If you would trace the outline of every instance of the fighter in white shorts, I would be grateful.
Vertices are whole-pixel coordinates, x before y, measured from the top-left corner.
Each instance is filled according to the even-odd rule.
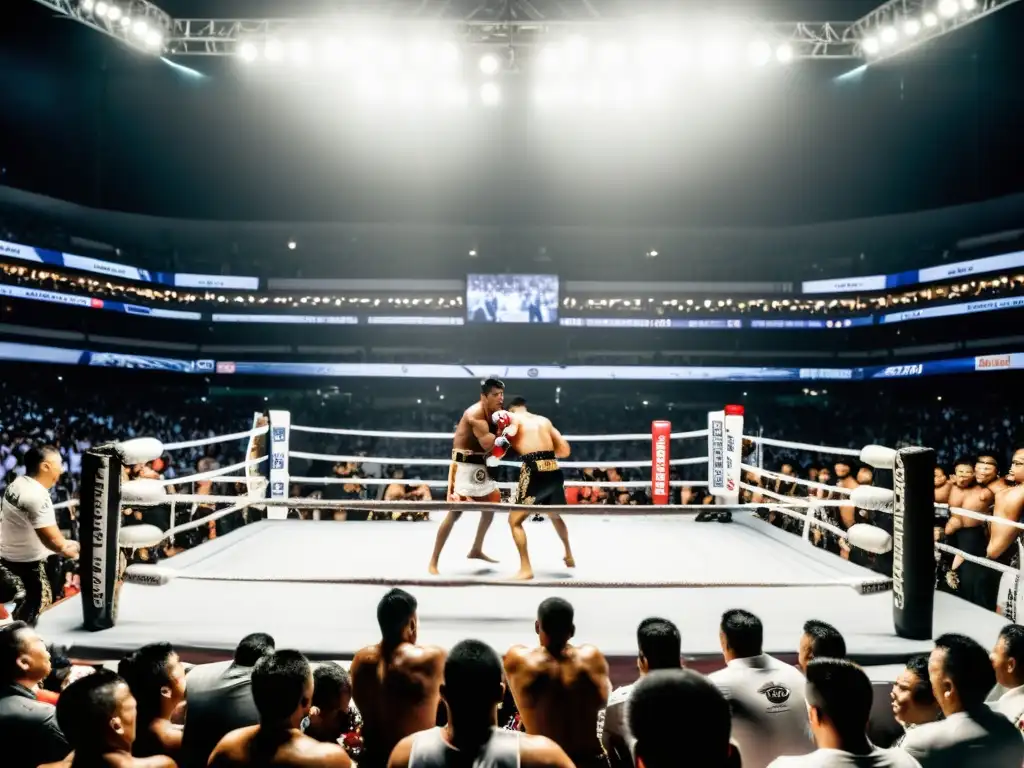
[[[488,456],[495,450],[496,439],[502,455],[507,448],[509,440],[492,432],[495,414],[503,414],[504,384],[499,380],[491,378],[481,384],[480,399],[464,411],[455,432],[448,482],[447,500],[452,501],[473,500],[483,502],[501,502],[501,496],[487,465]],[[428,569],[431,574],[437,574],[440,555],[454,524],[461,516],[461,510],[448,512],[438,530],[434,549]],[[482,548],[485,535],[493,519],[493,512],[481,512],[476,536],[468,557],[493,563],[497,561],[485,555]]]

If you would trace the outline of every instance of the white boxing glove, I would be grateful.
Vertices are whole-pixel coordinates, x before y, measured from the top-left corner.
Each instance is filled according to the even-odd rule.
[[[486,460],[486,466],[491,467],[498,466],[510,447],[510,441],[505,436],[500,436],[495,439],[494,445]]]

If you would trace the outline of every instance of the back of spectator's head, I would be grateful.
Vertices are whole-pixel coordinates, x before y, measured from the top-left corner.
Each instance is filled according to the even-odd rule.
[[[386,593],[379,603],[377,609],[377,618],[384,644],[390,646],[396,646],[403,642],[410,642],[415,643],[417,632],[417,611],[418,605],[414,596],[400,588],[393,588]]]
[[[936,646],[930,657],[929,672],[934,694],[946,715],[961,711],[967,711],[983,706],[985,699],[996,683],[995,672],[988,654],[982,646],[972,639],[960,634],[950,633],[939,636],[935,642]]]
[[[825,622],[811,619],[804,624],[798,654],[798,665],[801,670],[806,672],[807,665],[813,658],[827,658],[840,659],[846,657],[846,647],[844,638],[835,627]]]
[[[52,445],[32,446],[25,454],[24,459],[27,476],[34,477],[38,475],[44,470],[43,464],[47,464],[51,473],[55,473],[59,476],[62,465],[62,460],[58,449]]]
[[[234,663],[244,667],[253,667],[260,658],[275,651],[275,641],[271,635],[264,633],[251,633],[243,638],[236,647],[234,654]]]
[[[1016,624],[1010,624],[1002,627],[992,653],[991,659],[998,683],[1005,688],[1014,688],[1024,684],[1024,626]]]
[[[311,669],[307,660],[300,652],[292,650],[280,650],[262,657],[253,667],[251,682],[253,699],[262,727],[297,727],[310,710],[314,690]]]
[[[652,617],[642,620],[637,629],[637,638],[639,653],[638,665],[642,674],[660,669],[681,668],[681,635],[675,624],[667,619]]]
[[[759,618],[748,611],[741,609],[735,609],[724,612],[720,625],[720,638],[724,650],[734,658],[747,658],[761,655],[763,642],[763,625]]]
[[[56,708],[57,722],[71,749],[81,753],[91,754],[104,749],[116,749],[129,750],[136,737],[136,721],[135,702],[127,684],[114,672],[101,669],[71,683],[60,695]]]
[[[635,754],[639,768],[676,768],[681,765],[691,765],[706,768],[721,768],[740,765],[735,748],[730,744],[731,718],[729,705],[720,690],[703,676],[693,670],[657,670],[643,677],[632,689],[627,714],[629,727],[636,741]]]
[[[546,599],[539,605],[536,624],[536,630],[542,637],[542,644],[565,644],[575,634],[573,606],[567,601],[561,598],[554,597]]]
[[[15,621],[0,628],[0,685],[7,685],[20,680],[30,682],[34,684],[42,682],[51,673],[50,657],[46,645],[30,626],[22,621]]]
[[[441,694],[451,713],[452,719],[456,724],[486,722],[493,716],[496,723],[497,707],[501,704],[504,694],[504,680],[502,663],[497,653],[488,645],[480,641],[471,639],[459,642],[450,651],[445,663],[443,684]]]
[[[313,671],[313,680],[314,684],[310,714],[310,724],[306,734],[322,742],[336,742],[341,735],[351,728],[350,706],[352,693],[350,677],[345,669],[335,662],[328,661],[318,664]]]
[[[864,671],[857,665],[844,659],[815,658],[807,666],[805,696],[810,712],[811,723],[817,739],[819,728],[830,729],[839,736],[840,740],[848,743],[865,737],[873,699],[873,691],[871,683]]]
[[[139,723],[146,724],[160,714],[161,706],[164,702],[179,703],[184,695],[184,671],[172,646],[168,643],[154,643],[143,646],[123,659],[118,665],[118,674],[128,685],[138,705]]]

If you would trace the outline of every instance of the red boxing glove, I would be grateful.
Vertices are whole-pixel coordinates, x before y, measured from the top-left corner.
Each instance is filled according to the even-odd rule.
[[[490,467],[497,466],[508,450],[510,446],[510,441],[505,436],[498,436],[495,441],[492,449],[486,460],[486,465]]]
[[[498,434],[502,434],[512,423],[512,416],[507,410],[500,410],[492,414],[492,422],[495,426]]]

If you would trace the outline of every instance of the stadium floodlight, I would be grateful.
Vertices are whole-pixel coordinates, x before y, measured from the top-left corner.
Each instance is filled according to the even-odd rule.
[[[909,37],[915,36],[920,32],[921,26],[920,22],[916,19],[911,18],[906,20],[903,26],[904,33]]]
[[[891,45],[897,42],[899,36],[895,27],[891,26],[887,26],[882,29],[880,35],[882,44]]]
[[[128,16],[122,16],[120,20],[120,24],[122,28],[126,30],[130,28],[132,23],[132,19]]]
[[[257,46],[253,43],[248,41],[242,43],[239,47],[239,56],[243,61],[251,63],[257,59],[258,55],[258,51]]]
[[[96,3],[94,11],[96,16],[101,18],[105,18],[109,10],[108,4],[102,0]]]
[[[969,12],[975,10],[977,7],[977,0],[961,0],[961,6],[963,10]]]
[[[83,12],[88,13],[92,13],[94,9],[95,5],[94,0],[82,0],[80,7]]]
[[[487,53],[482,56],[479,61],[479,67],[482,73],[486,75],[493,75],[500,69],[500,61],[497,56],[491,53]]]
[[[922,20],[925,27],[931,28],[935,27],[938,23],[938,18],[934,12],[928,12],[923,15]]]
[[[782,44],[776,50],[776,57],[777,61],[784,64],[792,61],[794,56],[792,47],[788,44]]]
[[[271,62],[279,62],[282,60],[284,53],[283,47],[279,41],[274,39],[269,39],[264,46],[264,54],[267,60]]]
[[[960,7],[956,0],[940,0],[938,8],[940,15],[941,15],[947,18],[951,18],[959,12]]]
[[[493,82],[485,82],[480,89],[480,96],[482,103],[486,106],[495,106],[499,104],[501,100],[501,92],[497,84]]]
[[[301,39],[296,39],[291,41],[289,48],[289,52],[293,63],[300,66],[304,66],[309,63],[310,56],[309,47],[306,41]]]
[[[569,69],[576,70],[582,69],[587,60],[588,48],[586,39],[578,35],[574,35],[567,40],[565,46],[565,56],[566,64]]]
[[[598,54],[599,65],[604,69],[610,71],[614,71],[619,69],[624,65],[626,57],[624,49],[620,44],[612,42],[608,42],[601,45]]]
[[[116,22],[122,18],[123,12],[121,8],[117,5],[113,5],[108,8],[107,14],[107,18],[112,22]]]
[[[764,66],[769,62],[772,56],[772,51],[771,46],[765,41],[759,40],[751,43],[748,49],[748,56],[751,63],[757,66]]]
[[[546,45],[542,50],[539,58],[541,67],[548,73],[553,73],[560,69],[562,65],[562,57],[560,49],[554,45]]]
[[[133,23],[133,32],[135,36],[144,40],[149,30],[148,24],[145,20],[139,19]]]
[[[878,38],[874,37],[868,37],[863,40],[862,45],[864,52],[869,55],[874,55],[878,53],[880,49],[880,44]]]
[[[156,50],[161,48],[164,40],[163,34],[160,30],[152,29],[146,34],[145,43],[148,48],[152,50]]]

